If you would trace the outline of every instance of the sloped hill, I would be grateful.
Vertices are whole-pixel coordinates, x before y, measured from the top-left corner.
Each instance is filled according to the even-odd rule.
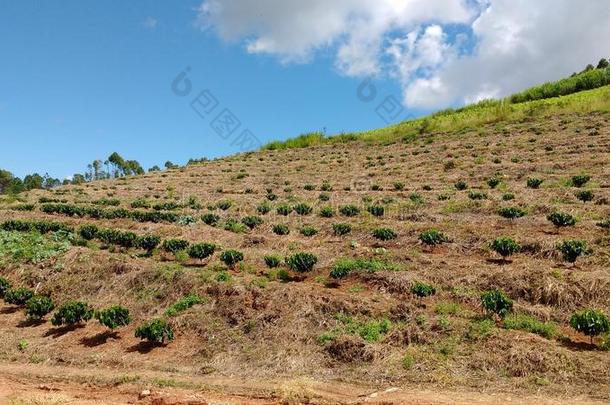
[[[200,388],[204,378],[276,381],[306,378],[327,382],[342,381],[374,387],[419,385],[435,389],[470,389],[572,398],[577,395],[609,400],[610,367],[607,338],[598,335],[593,341],[569,327],[574,312],[593,307],[610,315],[610,113],[610,91],[607,87],[552,100],[535,101],[505,110],[494,104],[442,114],[356,137],[342,137],[289,147],[277,144],[271,149],[141,176],[29,192],[18,202],[5,202],[0,213],[0,274],[15,287],[26,287],[51,297],[57,306],[71,300],[82,300],[99,309],[118,303],[130,310],[132,323],[111,335],[95,321],[75,327],[55,327],[49,322],[27,322],[21,309],[5,303],[0,309],[0,360],[5,363],[109,369],[124,377],[112,382],[101,378],[99,384],[149,385]],[[176,338],[166,346],[146,346],[133,336],[137,325],[154,318],[168,319]],[[210,257],[161,245],[148,256],[133,238],[153,234],[162,240],[183,239],[191,245],[204,242],[217,246]],[[499,289],[514,301],[512,313],[505,318],[483,313],[481,293]],[[568,240],[586,241],[585,253],[570,264],[557,245]],[[521,247],[505,260],[490,248],[492,240],[508,236]],[[274,398],[307,396],[306,389],[283,392],[276,387],[265,395]],[[231,266],[226,251],[240,251],[244,258]],[[41,235],[31,229],[51,228],[57,222],[65,229]],[[147,378],[153,372],[172,372],[172,380]],[[198,376],[197,384],[188,385],[189,376]]]

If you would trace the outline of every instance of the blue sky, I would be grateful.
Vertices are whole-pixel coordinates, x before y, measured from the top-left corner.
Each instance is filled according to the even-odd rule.
[[[190,107],[189,102],[193,97],[179,98],[171,92],[171,82],[185,67],[190,66],[194,97],[199,90],[210,89],[223,108],[229,108],[242,123],[263,142],[326,128],[329,133],[358,130],[383,126],[384,122],[376,113],[374,103],[364,103],[357,98],[356,91],[362,79],[341,77],[334,71],[332,59],[322,56],[315,63],[285,66],[268,56],[248,55],[237,44],[228,44],[194,26],[198,1],[167,2],[163,1],[137,2],[137,6],[121,0],[99,2],[67,0],[60,3],[24,0],[0,2],[0,49],[3,61],[0,65],[0,166],[20,176],[35,171],[62,178],[84,170],[93,159],[106,157],[115,150],[127,158],[139,160],[145,168],[170,160],[183,163],[191,157],[213,157],[238,152],[239,148],[218,136],[209,126],[211,119],[203,120]],[[392,81],[375,81],[380,97],[393,94],[400,98],[400,87]],[[150,26],[153,18],[157,26]]]
[[[20,176],[37,171],[61,178],[85,171],[89,161],[107,158],[114,150],[148,168],[165,162],[184,163],[190,158],[217,157],[242,151],[238,138],[247,129],[261,143],[323,129],[332,134],[376,128],[422,113],[494,97],[502,97],[529,86],[568,75],[608,55],[610,2],[606,0],[588,0],[586,8],[571,0],[310,0],[182,0],[178,1],[66,0],[55,2],[36,0],[0,0],[0,167]],[[191,103],[204,89],[215,100],[214,109],[202,117],[191,108]],[[172,81],[188,66],[191,92],[182,98],[172,91]],[[229,136],[212,123],[217,115],[226,116],[227,110],[241,124]],[[365,78],[374,77],[375,97],[366,101],[357,95]]]

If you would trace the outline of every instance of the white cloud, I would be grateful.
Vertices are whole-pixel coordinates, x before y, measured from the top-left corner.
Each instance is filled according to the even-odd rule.
[[[157,18],[156,20],[155,18],[148,16],[142,24],[145,28],[151,29],[151,30],[156,28],[158,24]]]
[[[589,0],[585,3],[567,0],[315,0],[205,0],[200,7],[197,23],[202,29],[213,29],[223,40],[242,43],[247,53],[272,55],[284,63],[307,63],[319,52],[332,52],[335,56],[335,65],[338,71],[349,76],[386,75],[396,78],[403,87],[405,105],[413,107],[434,108],[486,98],[503,96],[533,84],[562,77],[604,56],[609,58],[610,25],[606,22],[610,14],[610,0]],[[464,48],[470,41],[476,46]]]

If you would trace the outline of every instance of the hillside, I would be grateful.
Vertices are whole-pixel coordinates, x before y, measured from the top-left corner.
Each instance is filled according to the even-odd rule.
[[[28,192],[2,201],[0,219],[0,275],[14,287],[25,287],[52,298],[56,307],[71,300],[82,300],[97,310],[119,304],[130,310],[131,323],[110,333],[94,319],[75,326],[53,326],[49,320],[27,321],[20,306],[0,304],[0,369],[25,399],[29,388],[43,383],[90,400],[125,401],[147,387],[185,397],[201,392],[224,403],[327,403],[364,401],[362,396],[396,386],[400,389],[368,400],[401,403],[494,402],[498,395],[514,397],[520,403],[610,402],[610,335],[591,338],[569,327],[572,314],[590,308],[610,313],[610,86],[562,97],[515,104],[485,103],[366,133],[329,138],[310,136],[255,152],[143,175]],[[169,321],[175,340],[163,345],[149,345],[133,336],[137,326],[156,317]],[[480,295],[497,289],[514,303],[509,313],[494,314],[483,309]],[[586,242],[573,264],[557,245],[572,239]],[[509,236],[519,247],[504,258],[492,249],[493,240]],[[156,235],[161,243],[147,255],[137,237]],[[209,244],[190,251],[173,239]]]

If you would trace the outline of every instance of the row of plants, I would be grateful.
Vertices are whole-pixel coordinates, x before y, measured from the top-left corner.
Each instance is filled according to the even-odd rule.
[[[71,204],[43,204],[40,209],[43,212],[49,214],[57,214],[72,217],[100,219],[130,219],[139,222],[151,222],[155,223],[166,222],[176,223],[182,218],[178,215],[172,212],[152,211],[147,211],[129,210],[122,208],[107,209],[98,207],[93,207],[79,206]]]

